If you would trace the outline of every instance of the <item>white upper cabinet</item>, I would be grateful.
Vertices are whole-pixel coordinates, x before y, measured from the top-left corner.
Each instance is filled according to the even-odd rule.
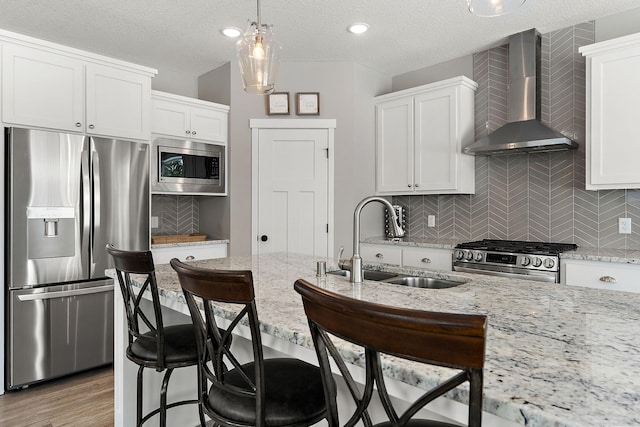
[[[150,106],[151,78],[157,72],[151,69],[0,30],[0,42],[2,46],[2,121],[7,124],[130,139],[148,140],[150,135]]]
[[[640,169],[637,164],[640,157],[640,141],[638,137],[637,123],[640,118],[640,33],[583,47],[579,50],[586,58],[586,190],[640,188]]]
[[[86,111],[87,133],[148,140],[150,135],[151,79],[142,75],[114,68],[93,64],[86,64]]]
[[[152,90],[152,133],[194,140],[200,140],[219,143],[226,143],[228,139],[228,118],[229,106],[166,93]]]
[[[462,149],[474,140],[474,94],[477,84],[466,77],[457,77],[451,79],[377,97],[376,102],[376,190],[378,194],[473,194],[475,190],[475,164],[473,156],[462,153]]]
[[[33,126],[71,131],[81,131],[84,124],[84,86],[83,82],[84,66],[82,61],[35,49],[14,45],[4,45],[2,49],[2,101],[3,123]]]

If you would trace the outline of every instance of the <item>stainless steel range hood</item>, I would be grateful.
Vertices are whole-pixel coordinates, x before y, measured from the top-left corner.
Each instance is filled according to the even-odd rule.
[[[464,149],[464,153],[480,155],[503,155],[534,152],[569,150],[577,148],[578,144],[560,133],[541,123],[540,118],[541,103],[540,98],[540,85],[537,78],[539,74],[541,39],[539,34],[534,28],[527,31],[513,35],[509,39],[509,81],[507,117],[508,123],[490,134],[478,140]]]

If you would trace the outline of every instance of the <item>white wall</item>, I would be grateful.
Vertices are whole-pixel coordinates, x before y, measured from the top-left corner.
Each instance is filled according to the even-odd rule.
[[[335,135],[335,248],[345,246],[345,255],[351,252],[353,210],[358,201],[374,192],[374,120],[373,97],[390,89],[390,78],[351,62],[283,62],[281,68],[277,91],[290,93],[292,112],[288,119],[307,118],[295,115],[294,97],[296,92],[320,92],[320,118],[337,119]],[[267,118],[265,97],[246,94],[243,90],[239,71],[236,62],[231,62],[229,80],[220,79],[220,69],[199,77],[200,98],[220,103],[213,86],[230,84],[229,169],[230,233],[230,255],[245,255],[250,253],[252,240],[251,229],[251,134],[249,126],[249,119]],[[383,230],[381,213],[374,219],[369,212],[363,219],[365,230],[378,229],[377,235],[381,235]]]
[[[640,8],[596,20],[595,25],[595,41],[599,42],[615,38],[640,32]]]
[[[473,55],[468,55],[463,57],[455,59],[439,64],[398,75],[392,78],[392,91],[398,91],[459,76],[463,75],[473,80]]]

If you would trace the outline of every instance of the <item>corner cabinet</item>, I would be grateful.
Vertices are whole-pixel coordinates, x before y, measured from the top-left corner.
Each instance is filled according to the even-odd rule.
[[[226,144],[228,139],[228,118],[229,106],[157,91],[152,91],[152,133],[185,139],[206,141]]]
[[[586,58],[586,190],[640,188],[640,169],[637,162],[640,157],[640,142],[638,138],[637,122],[640,116],[640,33],[602,42],[580,48],[580,51]]]
[[[150,135],[150,116],[151,78],[156,74],[155,70],[12,33],[0,31],[0,42],[2,46],[2,121],[6,124],[41,128],[103,136],[142,140],[148,140]]]
[[[462,148],[474,141],[474,94],[478,84],[463,76],[376,97],[376,191],[378,195],[443,194],[475,194],[475,157],[462,153]]]

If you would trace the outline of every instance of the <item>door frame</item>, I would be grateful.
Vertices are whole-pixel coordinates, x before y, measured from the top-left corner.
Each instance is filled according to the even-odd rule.
[[[327,182],[328,186],[327,190],[328,252],[327,256],[330,258],[334,257],[334,156],[334,137],[336,125],[336,119],[250,119],[250,126],[252,135],[252,234],[251,254],[258,254],[258,217],[259,195],[259,151],[258,146],[260,129],[326,129],[328,132],[328,161]]]

